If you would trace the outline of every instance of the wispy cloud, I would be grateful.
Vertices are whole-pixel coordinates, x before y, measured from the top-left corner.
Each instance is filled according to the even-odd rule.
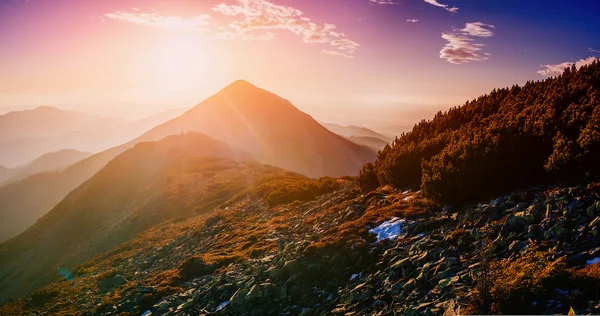
[[[350,55],[340,51],[332,50],[322,50],[323,53],[335,56],[339,56],[352,59],[355,57],[352,55]]]
[[[139,25],[156,27],[169,30],[187,30],[202,29],[209,25],[210,16],[203,14],[188,18],[177,16],[164,17],[158,14],[138,13],[130,13],[118,11],[119,12],[104,14],[105,17],[123,22],[127,22]]]
[[[239,0],[236,5],[220,4],[212,8],[212,10],[228,16],[241,16],[243,19],[234,21],[229,24],[229,29],[237,34],[242,38],[246,37],[249,33],[259,31],[287,30],[302,37],[303,41],[307,43],[325,43],[330,41],[332,37],[337,37],[342,34],[335,32],[335,25],[326,23],[321,25],[312,22],[310,18],[304,17],[303,12],[299,10],[289,6],[278,5],[265,0]]]
[[[539,74],[545,76],[558,76],[562,74],[564,70],[573,66],[574,64],[577,69],[585,65],[588,65],[599,59],[595,57],[591,56],[585,59],[581,59],[575,62],[565,62],[558,64],[545,65],[541,65],[542,69],[536,72]]]
[[[590,47],[588,47],[588,50],[591,52],[596,53],[600,53],[600,50],[594,49]]]
[[[396,4],[398,3],[392,0],[369,0],[369,3],[381,5],[391,5]]]
[[[423,1],[427,3],[433,5],[437,7],[443,8],[448,11],[454,13],[458,12],[459,8],[454,6],[452,7],[446,4],[439,3],[437,0],[425,0]],[[395,5],[399,4],[398,0],[369,0],[369,3],[379,5]]]
[[[455,13],[460,9],[457,7],[450,7],[449,5],[440,3],[436,0],[424,0],[425,2],[435,6],[443,8],[448,11],[454,13]]]
[[[455,28],[454,32],[448,33],[442,33],[442,38],[448,42],[442,49],[440,52],[440,58],[445,59],[449,62],[455,64],[461,64],[476,61],[483,61],[488,59],[490,54],[483,51],[485,44],[475,43],[475,37],[490,37],[494,35],[489,28],[494,28],[494,26],[480,22],[466,23],[465,28],[456,30]]]
[[[493,25],[487,24],[480,22],[472,22],[470,23],[466,23],[466,26],[461,31],[471,36],[484,37],[491,37],[495,34],[488,28],[495,28]]]
[[[211,25],[210,32],[215,39],[269,40],[276,39],[278,31],[288,31],[298,36],[306,43],[320,43],[332,45],[331,50],[337,50],[346,55],[351,54],[358,48],[359,44],[346,38],[344,33],[337,30],[335,25],[328,23],[318,24],[314,22],[300,10],[290,6],[275,4],[266,0],[236,0],[234,4],[222,3],[214,6],[211,10],[229,18],[225,25]],[[152,26],[167,29],[191,29],[204,27],[209,25],[210,15],[202,14],[191,18],[175,17],[164,17],[160,15],[143,13],[137,11],[133,13],[120,12],[105,14],[104,16],[114,20],[147,26]]]
[[[416,23],[420,21],[417,19],[406,19],[406,22],[412,23]]]

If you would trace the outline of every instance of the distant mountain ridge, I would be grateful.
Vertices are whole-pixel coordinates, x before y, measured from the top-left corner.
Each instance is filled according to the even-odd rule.
[[[172,110],[157,114],[147,118],[136,121],[129,121],[124,119],[105,117],[82,112],[64,110],[53,107],[45,106],[30,110],[11,112],[0,116],[0,164],[10,167],[16,167],[34,159],[46,153],[70,148],[82,151],[99,152],[128,141],[140,135],[158,124],[162,123],[180,114],[183,110]]]
[[[384,140],[378,138],[366,136],[351,136],[347,137],[347,139],[355,143],[360,145],[367,146],[376,150],[381,150],[386,147],[385,146],[390,144],[390,143]]]
[[[350,137],[354,136],[359,137],[370,137],[380,139],[387,142],[391,142],[394,138],[391,138],[366,127],[354,126],[356,125],[343,126],[338,124],[330,123],[322,123],[326,128],[335,133],[342,136],[346,137]]]
[[[59,171],[92,155],[92,153],[80,151],[72,149],[66,149],[55,152],[47,153],[24,165],[11,169],[5,168],[4,174],[1,170],[0,173],[0,186],[9,182],[14,182],[38,173],[50,171]]]

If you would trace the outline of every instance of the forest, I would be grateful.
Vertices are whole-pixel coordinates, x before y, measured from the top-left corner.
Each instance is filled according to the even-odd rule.
[[[419,187],[427,196],[442,202],[460,205],[528,186],[560,182],[569,182],[597,176],[600,170],[600,62],[595,62],[577,69],[573,66],[559,76],[540,81],[528,81],[525,85],[495,90],[478,98],[444,112],[439,112],[430,120],[422,120],[409,132],[397,137],[391,146],[387,146],[379,152],[375,162],[366,164],[359,173],[358,179],[362,188],[367,189],[388,185],[398,188]]]

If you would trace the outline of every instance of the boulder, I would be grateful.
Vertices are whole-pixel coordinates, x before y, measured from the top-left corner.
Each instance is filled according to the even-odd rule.
[[[103,292],[105,292],[125,284],[128,282],[126,279],[119,275],[118,275],[111,278],[105,279],[100,281],[98,285],[99,289]]]

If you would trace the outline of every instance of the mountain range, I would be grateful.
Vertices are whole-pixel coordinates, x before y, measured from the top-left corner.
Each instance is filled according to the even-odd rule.
[[[50,171],[59,171],[92,155],[92,153],[70,149],[66,149],[55,152],[48,153],[41,156],[30,162],[12,169],[4,168],[0,170],[0,184],[3,182],[14,182],[35,174]]]
[[[88,152],[98,152],[126,142],[140,135],[158,124],[162,123],[182,113],[183,110],[172,110],[157,114],[147,118],[135,121],[101,116],[82,112],[62,110],[54,107],[42,106],[31,110],[10,112],[0,116],[0,165],[11,168],[15,168],[44,154],[67,149],[73,149]]]
[[[34,226],[21,235],[6,242],[6,256],[0,255],[11,268],[3,271],[5,278],[18,282],[23,275],[34,275],[25,271],[10,273],[34,257],[39,264],[46,261],[41,259],[52,244],[61,246],[66,252],[65,256],[49,262],[46,269],[53,264],[66,263],[71,266],[95,254],[132,237],[131,232],[140,231],[126,228],[125,232],[114,233],[116,243],[105,243],[99,235],[89,237],[92,243],[101,240],[105,248],[94,244],[90,252],[76,250],[86,238],[79,236],[74,247],[68,248],[63,239],[35,246],[31,243],[36,240],[54,240],[49,236],[61,236],[60,232],[65,229],[70,237],[76,231],[47,224],[50,217],[58,216],[53,222],[75,224],[55,214],[63,214],[65,207],[74,201],[73,197],[83,190],[92,190],[89,183],[96,183],[98,178],[113,173],[119,173],[115,167],[118,161],[130,161],[125,158],[141,151],[143,143],[159,141],[160,150],[146,153],[149,161],[141,160],[131,161],[128,165],[146,165],[157,159],[161,152],[173,152],[169,144],[178,140],[171,135],[180,135],[183,139],[204,137],[227,143],[245,154],[244,159],[283,168],[311,177],[352,175],[357,173],[361,166],[375,157],[375,150],[355,144],[327,130],[308,115],[298,110],[288,101],[243,81],[237,81],[210,98],[178,117],[158,126],[129,142],[91,156],[61,171],[41,173],[7,185],[0,188],[0,215],[5,223],[15,223],[6,238],[14,235],[35,222]],[[115,191],[115,185],[124,185],[123,190],[135,195],[135,202],[141,197],[125,189],[133,184],[120,178],[113,181],[102,182],[107,193]],[[103,214],[107,212],[98,199],[109,203],[103,193],[89,198],[89,208],[99,208]],[[57,277],[54,271],[37,283],[19,293],[24,293]],[[151,184],[155,182],[154,178],[145,180],[137,184]],[[30,249],[27,255],[15,255],[25,249]],[[87,254],[77,258],[69,258],[74,253]],[[205,132],[207,136],[191,136],[196,132]],[[149,173],[145,168],[138,178]],[[117,206],[105,206],[113,210]],[[47,232],[44,225],[50,225]],[[125,199],[130,195],[126,194],[121,199]],[[86,233],[91,232],[88,226]]]
[[[346,137],[367,137],[376,138],[388,142],[392,142],[393,138],[386,136],[371,129],[364,127],[357,126],[353,125],[345,126],[337,124],[331,123],[323,123],[323,127],[324,126],[331,131],[339,135]]]

